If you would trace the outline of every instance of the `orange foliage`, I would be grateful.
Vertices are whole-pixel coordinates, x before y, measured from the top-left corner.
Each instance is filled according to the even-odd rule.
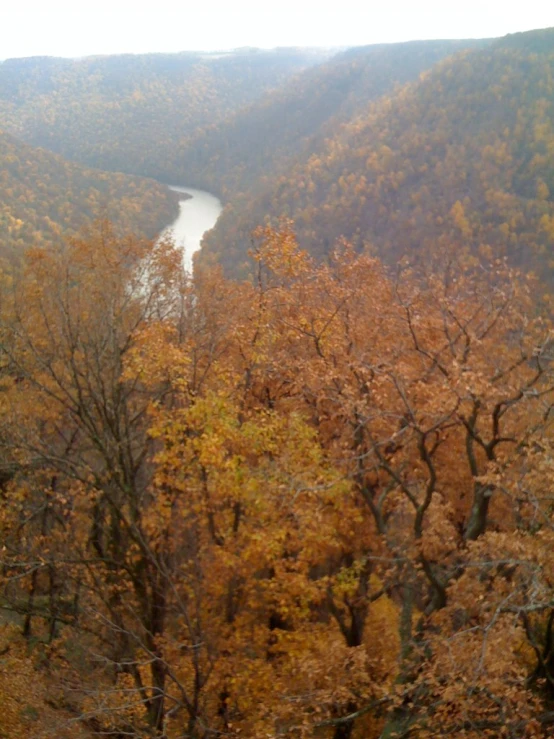
[[[179,254],[171,245],[117,239],[108,227],[59,251],[29,253],[24,274],[7,276],[1,326],[4,354],[2,446],[6,469],[0,525],[3,539],[3,603],[19,616],[24,636],[48,645],[48,668],[59,679],[70,673],[72,684],[61,690],[59,706],[76,711],[87,731],[148,737],[268,736],[349,738],[391,736],[408,730],[416,736],[541,736],[551,723],[552,562],[551,455],[551,326],[535,312],[532,281],[523,281],[503,264],[444,250],[431,272],[402,263],[394,274],[344,243],[327,265],[316,266],[298,249],[289,223],[259,231],[254,252],[256,281],[242,284],[226,282],[218,271],[200,271],[192,283],[181,274]]]

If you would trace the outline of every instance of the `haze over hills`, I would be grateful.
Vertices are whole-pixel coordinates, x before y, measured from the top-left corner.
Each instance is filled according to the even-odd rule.
[[[2,225],[4,238],[17,247],[55,240],[62,233],[73,233],[95,218],[109,217],[117,226],[153,237],[175,218],[177,196],[158,183],[114,173],[121,172],[159,178],[162,182],[185,182],[187,174],[175,156],[180,144],[200,127],[206,127],[285,80],[292,74],[331,55],[329,50],[294,49],[267,51],[244,49],[229,53],[199,53],[131,55],[69,59],[42,57],[8,60],[0,65],[0,127],[6,132],[1,139],[0,162],[4,192]]]
[[[326,62],[299,73],[276,90],[266,94],[257,101],[229,116],[215,126],[199,130],[197,135],[185,143],[185,148],[177,154],[184,171],[198,184],[217,191],[227,200],[233,200],[237,193],[266,186],[293,165],[299,158],[308,156],[322,144],[325,137],[366,108],[367,104],[408,81],[417,79],[420,74],[442,59],[464,49],[476,48],[486,45],[489,41],[430,41],[375,45],[350,49],[336,55]]]
[[[246,274],[251,231],[268,218],[292,217],[302,246],[322,257],[342,235],[390,260],[462,234],[475,250],[485,245],[527,267],[549,271],[544,254],[550,237],[551,201],[544,193],[552,191],[549,134],[553,32],[547,29],[494,40],[466,41],[431,41],[361,47],[330,56],[329,50],[242,50],[229,54],[130,55],[69,60],[42,58],[8,61],[0,65],[0,124],[14,135],[88,165],[209,189],[222,197],[226,209],[199,259],[220,261],[231,274]]]
[[[185,175],[175,156],[185,140],[199,129],[209,127],[283,82],[292,75],[323,60],[331,54],[330,50],[290,49],[267,51],[245,49],[223,54],[198,53],[127,55],[76,59],[38,58],[8,60],[0,65],[0,122],[4,129],[33,145],[42,146],[88,166],[158,178],[162,181],[180,183]]]
[[[418,79],[374,102],[370,96],[359,96],[351,117],[331,121],[317,143],[310,145],[273,178],[260,176],[258,166],[232,166],[221,181],[239,182],[246,193],[230,203],[214,231],[208,235],[202,259],[214,254],[232,272],[244,264],[249,232],[267,217],[292,217],[302,246],[315,255],[325,256],[340,235],[353,240],[358,249],[369,246],[388,262],[426,247],[437,248],[442,240],[462,239],[476,249],[487,244],[496,254],[509,256],[519,265],[548,273],[548,246],[552,239],[554,154],[552,130],[554,107],[554,30],[516,35],[456,55],[440,63]],[[254,174],[251,189],[246,185],[250,171]],[[228,136],[241,137],[233,125]],[[225,139],[224,126],[220,128],[220,141]]]

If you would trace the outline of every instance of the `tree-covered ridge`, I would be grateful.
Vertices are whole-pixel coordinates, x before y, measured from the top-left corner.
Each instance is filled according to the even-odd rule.
[[[424,247],[440,249],[441,239],[461,238],[470,249],[491,248],[496,255],[509,255],[516,263],[549,274],[549,247],[553,239],[554,145],[554,52],[544,39],[554,40],[554,31],[539,32],[542,52],[537,54],[535,33],[523,34],[516,45],[510,37],[484,49],[464,52],[435,66],[419,80],[368,106],[366,110],[328,135],[318,150],[301,159],[261,192],[250,193],[228,208],[214,232],[208,237],[206,255],[215,254],[229,270],[244,270],[247,234],[268,215],[293,217],[302,246],[322,257],[343,234],[360,249],[373,248],[388,261]]]
[[[177,215],[177,195],[153,180],[84,168],[44,149],[31,147],[4,133],[0,133],[0,247],[3,253],[12,248],[19,250],[32,246],[39,246],[57,241],[62,234],[75,234],[98,218],[109,217],[120,233],[129,232],[142,233],[152,238]]]
[[[554,388],[551,321],[538,315],[533,283],[497,260],[468,260],[455,242],[419,269],[405,262],[395,271],[345,245],[324,265],[299,252],[290,228],[259,231],[253,252],[257,280],[243,283],[223,280],[219,270],[201,270],[192,282],[181,272],[181,254],[170,244],[118,238],[105,223],[96,234],[50,249],[28,250],[23,269],[2,274],[0,432],[0,605],[14,623],[0,626],[0,732],[9,737],[64,737],[72,725],[97,736],[178,739],[282,737],[286,739],[374,739],[407,735],[416,739],[548,738],[554,725],[552,508]]]
[[[253,101],[266,91],[278,86],[293,74],[326,58],[330,52],[314,50],[285,49],[271,51],[249,50],[218,54],[180,53],[113,56],[78,59],[36,58],[6,61],[0,65],[0,125],[10,132],[34,145],[44,146],[69,158],[94,167],[155,177],[167,182],[188,182],[185,172],[176,159],[176,152],[183,141],[200,127],[209,127],[231,112]]]
[[[328,61],[300,73],[277,89],[266,94],[259,100],[229,116],[217,125],[200,130],[177,156],[194,182],[220,193],[226,201],[235,199],[238,192],[256,192],[271,185],[275,178],[286,173],[299,157],[305,158],[321,147],[327,136],[332,136],[339,126],[366,109],[369,102],[393,91],[397,86],[414,79],[439,61],[461,50],[486,45],[487,41],[426,41],[357,47],[338,54]]]

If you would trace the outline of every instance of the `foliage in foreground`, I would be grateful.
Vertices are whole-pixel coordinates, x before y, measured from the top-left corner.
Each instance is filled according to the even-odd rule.
[[[33,736],[60,736],[72,720],[90,735],[149,737],[419,737],[546,737],[554,720],[553,591],[551,326],[536,310],[530,285],[498,262],[487,264],[444,252],[431,274],[402,263],[394,274],[345,245],[328,265],[315,266],[297,247],[291,229],[259,232],[255,283],[227,283],[218,272],[200,272],[192,282],[180,270],[180,255],[172,245],[119,239],[104,225],[92,239],[70,242],[63,250],[30,252],[21,273],[3,275],[0,331],[2,344],[2,500],[0,509],[2,606],[15,623],[2,627],[0,689],[7,691],[9,670],[23,705],[33,705],[31,672],[48,693],[34,702]],[[16,738],[11,713],[1,713],[0,731]],[[57,706],[59,726],[52,728],[50,708]]]

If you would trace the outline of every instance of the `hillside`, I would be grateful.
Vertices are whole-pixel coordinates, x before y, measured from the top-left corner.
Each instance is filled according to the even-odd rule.
[[[437,250],[443,242],[462,241],[472,249],[490,246],[496,255],[507,255],[520,265],[550,274],[548,251],[554,234],[554,127],[554,30],[521,34],[496,41],[487,48],[464,52],[441,62],[417,80],[367,106],[347,123],[335,126],[314,151],[308,151],[279,177],[253,189],[227,208],[216,229],[206,238],[205,261],[215,256],[231,272],[244,273],[247,269],[248,233],[268,216],[275,218],[285,216],[294,219],[301,245],[320,257],[328,252],[340,235],[351,239],[359,250],[369,246],[390,262],[426,247]]]
[[[176,161],[175,150],[198,129],[214,124],[233,111],[252,102],[265,92],[281,84],[293,74],[323,60],[331,52],[320,50],[284,49],[271,51],[247,50],[221,54],[186,53],[130,55],[68,59],[42,57],[8,60],[0,65],[0,125],[9,132],[34,145],[42,146],[87,165],[109,170],[156,177],[163,181],[184,182],[187,175]]]
[[[304,71],[250,105],[229,116],[217,125],[202,130],[186,144],[185,151],[179,152],[178,159],[194,182],[219,193],[228,201],[253,187],[255,192],[286,171],[299,156],[305,157],[323,145],[325,138],[366,108],[369,102],[393,91],[395,87],[412,80],[441,60],[463,49],[484,46],[488,41],[426,41],[374,45],[350,49],[317,66]]]
[[[94,220],[103,217],[109,218],[121,233],[131,231],[153,237],[176,216],[177,208],[177,195],[156,182],[142,178],[87,169],[43,149],[32,147],[5,133],[0,133],[0,190],[2,194],[0,205],[0,245],[4,253],[11,248],[19,249],[51,243],[63,233],[68,234],[75,233]]]

